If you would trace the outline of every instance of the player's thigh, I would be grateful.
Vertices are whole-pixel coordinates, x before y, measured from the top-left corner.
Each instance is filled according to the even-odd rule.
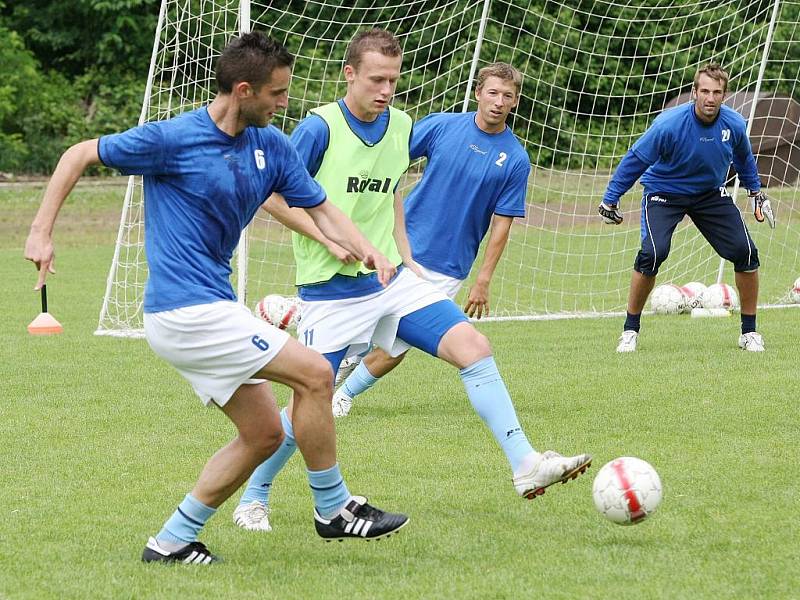
[[[278,354],[257,373],[255,377],[264,378],[284,384],[296,391],[301,390],[323,391],[332,388],[333,373],[330,363],[320,354],[314,350],[304,346],[291,337],[285,344]]]
[[[453,357],[469,353],[470,350],[486,344],[485,339],[469,322],[467,317],[451,299],[438,301],[416,310],[402,317],[398,323],[397,335],[402,341],[409,345],[420,349],[433,356],[439,357],[451,363]],[[461,341],[465,341],[470,347],[458,352],[454,347],[456,338]],[[451,333],[458,328],[459,333]]]
[[[735,263],[738,270],[752,270],[758,267],[757,260],[757,251],[748,231],[740,211],[726,191],[722,193],[715,191],[700,198],[689,213],[690,217],[704,237],[720,256]]]
[[[251,380],[258,371],[275,358],[290,338],[288,334],[255,317],[245,306],[232,301],[220,301],[165,311],[145,314],[144,323],[147,341],[156,354],[171,364],[187,379],[204,403],[224,406],[243,383],[259,383]]]
[[[666,256],[669,251],[673,234],[676,228],[687,212],[687,199],[653,193],[643,195],[642,201],[641,230],[642,250],[647,251],[653,250],[656,254],[660,253]]]

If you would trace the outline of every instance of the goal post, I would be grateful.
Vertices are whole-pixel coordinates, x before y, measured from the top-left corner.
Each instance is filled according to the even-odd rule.
[[[761,303],[773,305],[785,302],[792,282],[800,275],[800,86],[800,0],[762,0],[746,3],[736,0],[412,0],[401,3],[381,0],[347,3],[340,0],[298,1],[163,0],[141,121],[164,119],[205,104],[213,97],[213,61],[229,39],[248,29],[264,31],[285,44],[296,57],[288,110],[272,122],[288,134],[308,110],[345,95],[342,61],[347,43],[358,30],[378,25],[397,34],[404,48],[403,70],[394,103],[417,120],[430,112],[474,110],[474,78],[478,69],[493,61],[511,62],[524,74],[520,103],[508,122],[529,154],[532,166],[527,192],[527,217],[517,219],[492,284],[493,313],[503,319],[552,318],[612,314],[624,311],[631,268],[640,243],[640,189],[638,185],[621,199],[626,221],[618,227],[604,226],[595,211],[614,167],[661,110],[688,94],[697,67],[711,59],[722,63],[731,75],[728,103],[746,117],[761,176],[779,221],[775,231],[755,222],[743,191],[735,197],[761,255]],[[126,193],[119,234],[97,334],[141,335],[142,302],[147,270],[143,247],[143,202],[141,182],[133,177]],[[294,295],[294,265],[289,232],[261,211],[247,230],[247,242],[240,245],[233,281],[241,300],[251,304],[267,294]],[[659,273],[659,281],[682,285],[690,281],[733,283],[732,266],[723,264],[694,226],[686,219],[676,230],[669,258]],[[407,193],[425,167],[419,162],[411,167],[400,188]]]

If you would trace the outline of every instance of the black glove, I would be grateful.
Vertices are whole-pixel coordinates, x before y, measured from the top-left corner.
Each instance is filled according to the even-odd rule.
[[[617,225],[623,222],[623,215],[619,210],[618,205],[609,205],[602,201],[598,207],[598,211],[604,223]]]

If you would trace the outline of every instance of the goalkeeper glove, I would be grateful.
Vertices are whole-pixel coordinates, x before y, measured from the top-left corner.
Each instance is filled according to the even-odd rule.
[[[617,225],[623,222],[623,215],[619,210],[617,205],[609,205],[602,201],[598,207],[598,211],[604,223]]]
[[[770,201],[764,192],[760,191],[751,191],[749,195],[753,203],[754,217],[758,222],[762,222],[766,220],[770,227],[770,228],[775,229],[775,218]]]

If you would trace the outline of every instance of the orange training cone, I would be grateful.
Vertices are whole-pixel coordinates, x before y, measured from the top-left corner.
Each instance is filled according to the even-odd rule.
[[[47,312],[47,307],[46,284],[41,287],[42,311],[27,327],[30,334],[35,335],[46,335],[59,334],[63,332],[63,327],[54,317]]]

